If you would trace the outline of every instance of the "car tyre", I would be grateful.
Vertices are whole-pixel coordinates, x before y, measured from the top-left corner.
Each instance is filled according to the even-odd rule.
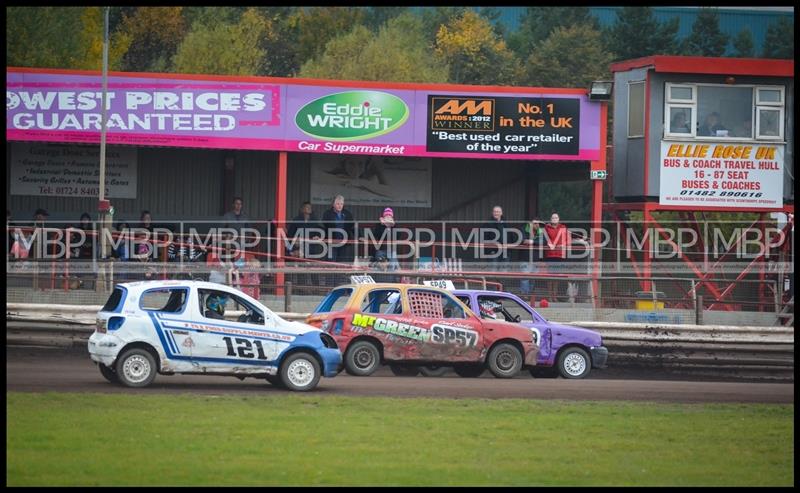
[[[281,381],[286,388],[293,391],[309,391],[314,389],[317,385],[321,377],[321,372],[320,365],[314,356],[305,352],[297,352],[288,356],[281,365],[279,373]]]
[[[484,373],[485,369],[484,365],[477,364],[475,365],[459,365],[453,367],[454,372],[461,377],[466,378],[478,378]]]
[[[587,352],[581,348],[577,347],[571,347],[566,349],[559,354],[557,366],[560,375],[568,379],[580,379],[584,378],[589,374],[591,367],[591,360]]]
[[[487,358],[487,363],[490,371],[496,378],[512,378],[518,374],[522,368],[523,364],[523,357],[519,349],[513,345],[508,343],[501,343],[492,348]]]
[[[117,360],[115,366],[115,372],[120,383],[128,387],[140,388],[148,386],[156,378],[157,368],[155,358],[150,352],[142,348],[133,348],[124,352]]]
[[[346,352],[345,359],[345,369],[348,374],[355,376],[368,376],[375,372],[381,363],[380,352],[376,346],[371,342],[361,340],[350,345]]]
[[[445,366],[430,365],[426,365],[419,368],[420,373],[424,376],[429,377],[441,377],[450,371],[451,367]]]
[[[118,376],[115,371],[111,368],[102,363],[97,363],[101,374],[108,382],[117,384],[120,383]]]
[[[415,366],[409,365],[393,364],[389,364],[390,369],[395,376],[406,377],[412,377],[418,375],[420,372],[420,368]]]

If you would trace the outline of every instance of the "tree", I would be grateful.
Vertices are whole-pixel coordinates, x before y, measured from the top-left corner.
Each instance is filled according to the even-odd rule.
[[[394,6],[382,7],[366,7],[364,22],[365,26],[374,32],[378,32],[380,28],[384,27],[388,21],[395,18],[408,11],[409,7],[402,7]]]
[[[219,24],[209,29],[202,23],[197,23],[178,48],[173,60],[175,71],[184,73],[200,73],[230,75],[257,75],[265,71],[266,53],[261,46],[263,39],[272,35],[271,23],[252,8],[243,13],[239,22],[235,24]]]
[[[686,38],[682,52],[686,55],[718,57],[723,56],[726,50],[729,36],[720,30],[718,12],[716,8],[701,7],[695,21],[692,26],[692,33]]]
[[[559,27],[549,36],[527,60],[525,84],[533,86],[589,88],[590,81],[610,78],[609,67],[613,54],[605,50],[600,31],[586,25],[579,25],[571,27]]]
[[[12,66],[96,70],[102,69],[103,22],[103,10],[98,7],[7,7],[7,43],[6,47],[7,65]],[[118,33],[111,33],[109,47],[109,68],[119,70],[119,61],[129,46],[129,41],[126,36]]]
[[[763,54],[763,58],[784,59],[794,59],[794,31],[793,24],[788,18],[782,17],[776,22],[770,25],[767,30],[765,38]]]
[[[616,12],[617,18],[615,22],[606,32],[609,50],[615,54],[615,60],[622,60],[633,59],[658,54],[676,54],[678,45],[676,37],[679,27],[679,21],[677,17],[663,23],[658,22],[655,18],[651,7],[634,6],[619,8]]]
[[[748,58],[753,57],[755,52],[753,35],[747,27],[744,27],[736,36],[733,40],[734,56],[737,57]]]
[[[130,15],[124,15],[120,27],[120,31],[131,37],[131,44],[122,61],[123,70],[144,72],[151,71],[171,71],[170,61],[185,34],[186,26],[182,11],[183,7],[139,7]]]
[[[470,10],[466,10],[461,16],[449,24],[440,26],[436,39],[436,54],[450,65],[450,81],[454,83],[473,84],[514,84],[520,75],[515,69],[514,57],[503,40],[496,35],[489,21]]]
[[[528,7],[521,21],[519,29],[509,36],[509,46],[522,60],[527,59],[537,46],[552,34],[558,27],[567,27],[579,25],[588,25],[595,29],[599,29],[599,24],[597,20],[590,12],[588,7],[568,6],[570,7]]]
[[[307,61],[300,70],[300,77],[335,79],[366,80],[401,82],[446,82],[448,74],[448,66],[440,62],[425,41],[423,24],[420,18],[410,13],[406,13],[392,19],[374,35],[366,26],[358,25],[350,32],[330,41],[321,57]]]
[[[307,7],[296,10],[291,21],[297,46],[298,59],[301,63],[312,58],[320,56],[325,49],[327,43],[341,33],[350,32],[355,26],[364,24],[365,13],[364,9],[355,7]]]

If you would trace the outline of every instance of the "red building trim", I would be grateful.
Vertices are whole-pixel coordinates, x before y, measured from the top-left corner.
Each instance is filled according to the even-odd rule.
[[[727,75],[741,75],[787,77],[794,78],[794,60],[743,58],[676,56],[651,56],[611,64],[611,72],[622,72],[637,68],[651,67],[657,72]]]

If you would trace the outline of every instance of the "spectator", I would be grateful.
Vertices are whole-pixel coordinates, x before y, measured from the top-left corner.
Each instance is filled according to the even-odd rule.
[[[83,212],[80,217],[79,224],[74,228],[70,229],[83,231],[83,239],[81,240],[80,235],[72,232],[70,240],[71,245],[75,245],[70,253],[72,258],[77,259],[92,259],[94,254],[94,246],[95,242],[94,229],[91,221],[91,217],[87,212]]]
[[[720,115],[716,112],[711,112],[706,118],[703,125],[699,126],[698,133],[699,136],[727,136],[728,129],[724,126],[721,123]]]
[[[533,247],[529,250],[522,250],[524,258],[525,272],[536,272],[535,264],[542,260],[543,252],[543,246],[545,242],[545,232],[539,219],[534,219],[525,224],[523,244]],[[528,279],[523,279],[520,286],[522,294],[526,296],[532,294],[532,282]]]
[[[180,263],[178,270],[175,274],[175,279],[193,279],[192,270],[187,264],[200,262],[205,260],[206,251],[204,245],[196,246],[194,237],[189,235],[189,238],[178,238],[178,241],[174,241],[170,243],[167,249],[167,258],[169,262],[176,262]]]
[[[314,239],[320,239],[322,232],[322,227],[313,211],[312,205],[308,200],[301,205],[298,214],[294,217],[289,225],[287,232],[287,244],[286,251],[288,256],[304,258],[307,257],[316,257],[319,253],[316,247],[308,244],[303,240]]]
[[[383,252],[383,257],[387,260],[387,270],[395,270],[399,268],[399,264],[397,260],[395,246],[393,242],[395,239],[395,227],[396,225],[393,211],[390,207],[386,207],[383,211],[379,220],[379,224],[376,228],[375,233],[375,237],[376,241],[381,242],[381,247],[374,250],[373,257],[379,252]]]
[[[231,270],[231,277],[233,286],[255,299],[260,300],[260,276],[258,271],[260,267],[260,262],[253,254],[248,254],[243,258],[239,258],[234,264]]]
[[[33,240],[31,244],[28,256],[32,258],[41,258],[45,255],[44,244],[43,240],[44,240],[45,231],[42,229],[46,227],[46,222],[49,215],[45,209],[39,208],[34,212],[33,223]]]
[[[209,269],[209,282],[230,285],[228,275],[233,265],[233,259],[234,253],[232,249],[230,241],[223,241],[224,245],[221,248],[218,242],[206,256],[206,262]]]
[[[243,229],[252,227],[251,221],[249,217],[243,210],[243,199],[237,195],[233,200],[232,205],[232,209],[224,214],[223,219],[224,224],[222,225],[226,228],[231,228],[236,229],[239,243],[242,243],[242,236],[246,233]]]
[[[544,248],[544,262],[558,262],[563,261],[566,257],[566,251],[570,244],[570,238],[569,233],[565,225],[561,223],[558,213],[553,212],[549,223],[544,226],[546,244]]]
[[[690,126],[687,120],[686,115],[683,111],[679,111],[675,113],[674,112],[670,127],[670,133],[684,133],[688,134],[691,133]]]
[[[340,244],[354,240],[354,229],[353,216],[350,211],[344,208],[344,197],[338,194],[334,199],[331,207],[323,213],[322,219],[327,239],[340,246],[328,245],[328,259],[334,262],[340,262],[345,263],[352,262],[353,258],[352,253],[352,245],[349,243]]]
[[[487,243],[498,244],[498,247],[494,247],[484,248],[485,255],[490,258],[494,268],[498,270],[506,270],[506,263],[510,261],[507,249],[504,246],[511,228],[503,219],[503,210],[501,206],[495,205],[492,210],[492,216],[489,222],[485,223],[481,229],[481,241]]]

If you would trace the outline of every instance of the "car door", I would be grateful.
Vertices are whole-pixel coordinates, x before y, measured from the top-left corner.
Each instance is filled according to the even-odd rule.
[[[179,363],[184,362],[188,364],[191,360],[194,343],[191,332],[186,325],[191,322],[190,297],[190,287],[161,287],[147,290],[142,293],[139,300],[139,307],[142,313],[149,317],[155,328],[158,339],[168,359]]]
[[[486,339],[483,326],[479,320],[451,295],[442,291],[419,288],[409,288],[407,294],[409,320],[428,329],[428,336],[420,348],[420,359],[431,361],[452,362],[479,361]]]
[[[420,346],[426,333],[426,328],[413,323],[404,309],[401,289],[394,287],[377,287],[369,289],[363,289],[360,295],[361,299],[354,305],[354,310],[346,329],[350,338],[366,335],[377,338],[383,347],[384,358],[393,361],[418,359],[420,351]]]
[[[534,336],[534,341],[540,346],[538,358],[543,361],[547,360],[550,354],[551,348],[551,330],[527,303],[512,295],[503,293],[494,293],[490,294],[478,294],[477,299],[479,304],[498,306],[495,310],[495,315],[498,319],[520,324],[531,329]]]
[[[197,338],[191,360],[198,366],[209,372],[224,372],[242,365],[257,367],[276,366],[278,357],[289,345],[294,336],[275,330],[267,330],[264,312],[260,308],[236,294],[225,291],[210,289],[197,289],[199,315],[191,326]],[[225,300],[224,310],[227,313],[233,310],[243,312],[236,320],[220,319],[210,313],[206,304],[208,296],[222,296]]]

